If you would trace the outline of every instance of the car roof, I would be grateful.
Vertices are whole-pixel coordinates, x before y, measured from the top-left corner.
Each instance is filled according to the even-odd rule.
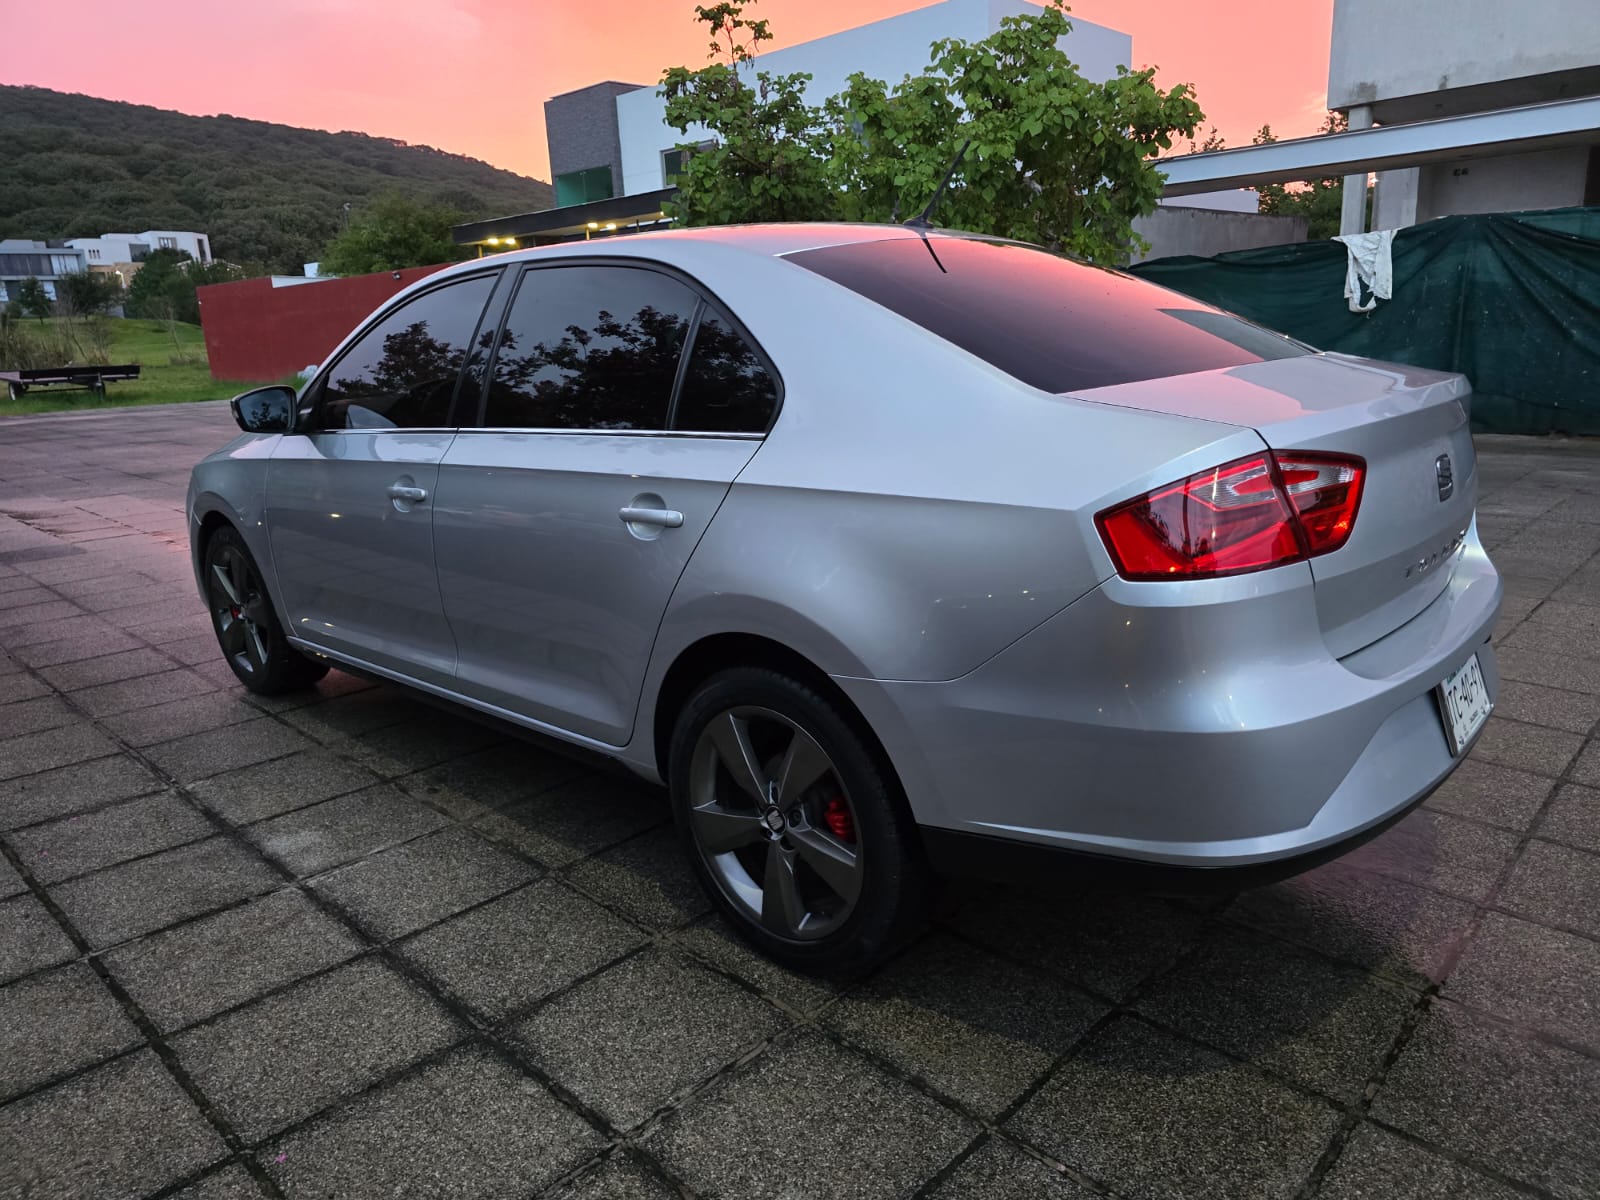
[[[650,253],[645,247],[662,242],[715,244],[758,255],[776,257],[811,249],[848,244],[915,238],[920,231],[895,224],[797,222],[723,226],[681,227],[515,250],[483,257],[506,262],[541,259],[555,254],[616,255],[628,256]]]

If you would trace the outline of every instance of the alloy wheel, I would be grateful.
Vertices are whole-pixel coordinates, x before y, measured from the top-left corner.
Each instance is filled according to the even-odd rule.
[[[745,705],[720,712],[702,729],[690,766],[690,825],[696,847],[720,888],[745,914],[775,935],[805,942],[826,936],[848,920],[862,892],[862,855],[856,811],[836,767],[814,737],[791,719],[771,709]]]
[[[241,552],[230,545],[220,547],[209,559],[209,568],[206,580],[213,618],[223,651],[239,670],[252,675],[265,669],[268,657],[269,602],[252,567]]]

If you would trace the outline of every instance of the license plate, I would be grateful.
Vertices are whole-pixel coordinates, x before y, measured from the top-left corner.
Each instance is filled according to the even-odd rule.
[[[1478,658],[1475,654],[1456,671],[1445,679],[1436,690],[1444,727],[1453,757],[1459,755],[1484,724],[1492,707],[1483,678]]]

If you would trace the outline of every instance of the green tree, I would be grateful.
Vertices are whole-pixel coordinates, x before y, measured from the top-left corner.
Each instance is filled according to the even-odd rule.
[[[193,260],[187,252],[174,249],[157,249],[148,255],[131,281],[126,293],[125,312],[132,317],[198,321],[198,306],[194,296],[194,286],[184,269]]]
[[[320,260],[322,272],[337,275],[355,275],[463,260],[468,249],[453,242],[450,227],[463,221],[462,215],[454,209],[391,192],[376,197],[351,219],[348,226],[328,242]]]
[[[58,298],[71,315],[83,317],[103,313],[117,303],[122,297],[122,292],[114,278],[101,273],[82,271],[68,274],[59,278],[56,285]]]
[[[13,303],[19,313],[25,316],[33,316],[42,320],[53,312],[53,304],[42,283],[36,277],[29,277],[22,280],[16,287]]]
[[[681,145],[687,156],[676,181],[678,193],[663,209],[682,224],[699,225],[829,218],[839,204],[826,169],[831,144],[820,110],[807,104],[804,95],[810,74],[775,75],[754,69],[753,61],[760,44],[771,39],[766,20],[746,20],[740,3],[696,6],[697,18],[711,30],[711,57],[725,55],[727,60],[693,70],[677,66],[664,72],[665,122],[682,133],[702,125],[714,134],[711,146]]]
[[[696,9],[713,34],[713,49],[730,60],[699,69],[673,68],[662,77],[669,124],[683,132],[702,124],[716,136],[716,145],[689,158],[672,212],[685,224],[801,219],[894,220],[913,216],[931,199],[960,146],[971,143],[938,209],[939,224],[978,232],[1020,238],[1098,261],[1120,261],[1137,241],[1131,221],[1154,209],[1163,182],[1151,158],[1171,147],[1174,135],[1193,136],[1203,116],[1187,84],[1164,92],[1153,84],[1153,71],[1128,72],[1100,84],[1085,79],[1056,43],[1072,28],[1059,0],[1038,14],[1004,18],[998,31],[980,42],[946,39],[932,46],[929,70],[890,86],[857,73],[843,92],[814,107],[805,102],[805,75],[776,76],[753,69],[753,50],[770,36],[765,22],[745,21],[742,4],[726,3]]]
[[[133,279],[126,293],[125,312],[131,317],[198,323],[201,319],[196,289],[207,284],[227,282],[245,277],[237,266],[218,260],[206,265],[195,261],[183,250],[159,249],[150,253]]]
[[[929,71],[889,89],[858,74],[828,106],[838,131],[832,160],[846,195],[846,219],[877,220],[918,212],[935,190],[957,148],[970,139],[971,144],[938,210],[941,223],[976,232],[1018,238],[1098,262],[1122,261],[1130,246],[1143,243],[1132,231],[1132,220],[1155,209],[1164,180],[1150,159],[1171,148],[1175,133],[1192,137],[1204,116],[1185,83],[1164,92],[1153,84],[1154,69],[1127,71],[1099,84],[1085,79],[1057,43],[1072,27],[1059,0],[1037,14],[1003,18],[996,33],[976,43],[950,38],[934,44]]]

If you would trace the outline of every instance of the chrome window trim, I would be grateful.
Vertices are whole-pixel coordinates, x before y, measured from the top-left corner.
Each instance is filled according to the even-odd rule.
[[[611,429],[579,427],[499,427],[474,426],[459,428],[460,435],[488,433],[522,435],[527,434],[581,436],[607,436],[653,438],[678,438],[751,441],[763,441],[767,435],[759,433],[730,433],[709,431]],[[396,432],[418,432],[415,430],[396,430]]]
[[[653,438],[682,438],[700,440],[763,441],[767,435],[758,433],[672,430],[643,430],[565,427],[500,427],[462,426],[458,427],[395,427],[345,428],[314,431],[298,434],[305,437],[388,434],[452,434],[460,436],[475,434],[528,434],[582,436],[607,436]]]
[[[423,434],[455,434],[461,432],[461,427],[429,427],[377,426],[379,427],[323,429],[299,432],[297,436],[314,437],[341,435],[402,434],[410,435]]]

